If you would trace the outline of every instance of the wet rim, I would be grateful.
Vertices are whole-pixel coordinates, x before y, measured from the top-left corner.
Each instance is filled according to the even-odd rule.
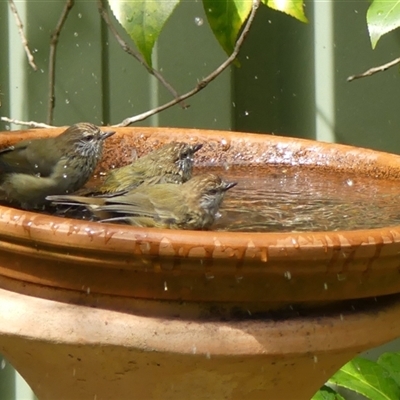
[[[18,238],[23,241],[27,240],[64,248],[79,247],[100,252],[115,252],[132,253],[132,241],[151,244],[142,254],[168,254],[170,249],[182,246],[195,249],[208,248],[235,249],[237,258],[261,258],[278,257],[282,249],[286,250],[285,258],[291,254],[313,252],[317,258],[327,258],[327,248],[344,248],[364,246],[380,247],[384,245],[395,244],[393,250],[384,253],[388,255],[398,255],[400,242],[400,226],[366,230],[325,232],[277,233],[178,231],[150,228],[137,228],[123,225],[107,224],[54,217],[0,206],[0,236],[7,241],[7,237],[14,241]],[[366,170],[375,177],[394,180],[400,179],[400,156],[366,149],[293,138],[221,131],[194,130],[169,128],[117,128],[117,133],[110,141],[112,147],[121,135],[125,138],[133,134],[138,142],[182,140],[206,141],[210,144],[200,156],[200,163],[209,159],[211,152],[218,154],[222,151],[231,152],[233,162],[235,162],[234,148],[242,150],[240,160],[256,155],[255,150],[259,151],[258,162],[267,162],[279,150],[284,161],[286,154],[292,154],[298,165],[314,165],[319,168],[335,168],[335,163],[341,171],[355,171],[362,174]],[[53,136],[61,132],[63,128],[8,132],[3,132],[0,138],[0,146],[4,147],[19,140],[29,137]],[[223,258],[233,257],[230,252],[222,251],[212,257]],[[202,257],[203,253],[199,250],[189,253],[187,257]],[[268,249],[268,254],[263,255],[263,249]],[[105,150],[105,157],[112,152]],[[279,161],[279,154],[273,160]],[[319,249],[318,256],[314,252]]]

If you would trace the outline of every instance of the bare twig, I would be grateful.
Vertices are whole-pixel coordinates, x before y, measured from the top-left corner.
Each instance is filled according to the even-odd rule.
[[[144,66],[149,73],[156,77],[165,88],[176,98],[180,97],[179,96],[178,92],[172,87],[158,71],[152,68],[148,65],[140,54],[140,53],[131,47],[124,41],[115,28],[112,23],[105,8],[104,7],[103,0],[98,0],[98,6],[99,12],[108,27],[123,50],[132,56]],[[189,107],[182,102],[181,102],[182,109]]]
[[[174,105],[183,100],[189,98],[203,89],[212,81],[225,70],[228,66],[234,62],[239,52],[244,40],[248,33],[253,22],[261,0],[253,0],[253,6],[243,30],[236,42],[233,52],[217,69],[197,83],[196,87],[188,92],[171,101],[153,109],[138,115],[124,119],[120,124],[113,125],[117,127],[122,126],[127,126],[131,124],[145,119]]]
[[[34,58],[29,48],[27,39],[23,31],[23,25],[18,13],[17,9],[13,0],[8,0],[11,11],[14,15],[19,33],[21,37],[22,44],[26,53],[28,60],[29,63],[33,70],[37,71],[37,67],[35,63]]]
[[[55,72],[56,52],[59,36],[63,26],[67,18],[70,11],[74,4],[74,0],[67,0],[59,20],[54,31],[51,36],[50,44],[49,63],[49,87],[48,104],[47,123],[51,124],[53,119],[53,115],[55,104]]]
[[[376,73],[384,71],[400,63],[400,57],[396,59],[380,66],[374,67],[369,69],[363,73],[357,75],[353,75],[348,77],[347,80],[349,82],[353,81],[353,80],[365,77],[370,76]]]
[[[1,117],[1,121],[15,124],[28,126],[34,128],[55,128],[54,126],[48,125],[44,123],[41,123],[33,121],[22,121],[5,117]]]

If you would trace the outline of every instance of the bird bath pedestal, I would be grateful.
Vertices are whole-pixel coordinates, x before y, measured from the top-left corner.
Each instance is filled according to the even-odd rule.
[[[25,378],[40,400],[66,399],[241,399],[308,400],[335,371],[361,351],[377,346],[400,336],[400,227],[353,231],[301,233],[247,233],[179,231],[139,228],[66,219],[0,206],[0,351]],[[101,168],[128,161],[135,147],[139,155],[170,140],[193,141],[205,144],[196,156],[201,165],[211,160],[214,165],[229,165],[245,162],[251,169],[264,162],[330,169],[331,173],[346,171],[380,179],[400,180],[400,157],[368,150],[282,137],[225,132],[158,128],[122,128],[107,142]],[[61,129],[3,133],[0,142],[2,148],[24,138],[59,134]]]

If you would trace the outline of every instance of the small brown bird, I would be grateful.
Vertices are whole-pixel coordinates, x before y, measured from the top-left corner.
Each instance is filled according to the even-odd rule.
[[[23,208],[28,209],[41,207],[46,203],[45,199],[47,195],[64,194],[74,192],[86,183],[90,177],[102,155],[103,141],[115,133],[114,131],[102,132],[97,126],[87,123],[78,123],[70,127],[56,137],[25,140],[7,148],[0,150],[0,197],[9,202],[18,204]]]
[[[185,182],[191,178],[192,174],[194,153],[198,151],[202,146],[202,144],[196,144],[192,145],[184,142],[171,142],[157,149],[138,159],[129,165],[125,166],[109,171],[107,176],[103,183],[89,193],[83,194],[104,193],[115,193],[132,189],[140,185],[144,182],[149,184],[172,183],[179,184]]]
[[[135,226],[177,229],[191,229],[196,230],[209,228],[213,223],[226,191],[236,185],[236,182],[226,182],[216,175],[209,173],[195,176],[181,185],[167,183],[155,185],[143,185],[120,196],[108,197],[57,196],[50,196],[46,198],[56,204],[76,205],[80,204],[84,205],[105,222],[121,221]],[[104,219],[104,215],[113,216],[123,214],[120,216]]]

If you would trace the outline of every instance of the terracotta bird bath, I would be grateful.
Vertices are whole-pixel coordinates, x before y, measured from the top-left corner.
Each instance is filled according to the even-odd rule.
[[[98,223],[28,212],[2,206],[0,210],[0,351],[25,378],[39,399],[226,399],[285,399],[308,400],[333,373],[359,352],[400,337],[400,226],[354,231],[278,233],[169,231]],[[346,172],[391,181],[396,186],[400,178],[400,157],[364,149],[275,136],[213,131],[154,128],[122,128],[108,141],[100,169],[129,162],[133,149],[140,155],[170,140],[185,140],[205,143],[196,156],[198,165],[210,163],[223,166],[243,163],[250,172],[262,164],[274,163],[302,168],[323,169],[333,174]],[[3,133],[0,138],[1,148],[23,138],[56,135],[63,129]]]

